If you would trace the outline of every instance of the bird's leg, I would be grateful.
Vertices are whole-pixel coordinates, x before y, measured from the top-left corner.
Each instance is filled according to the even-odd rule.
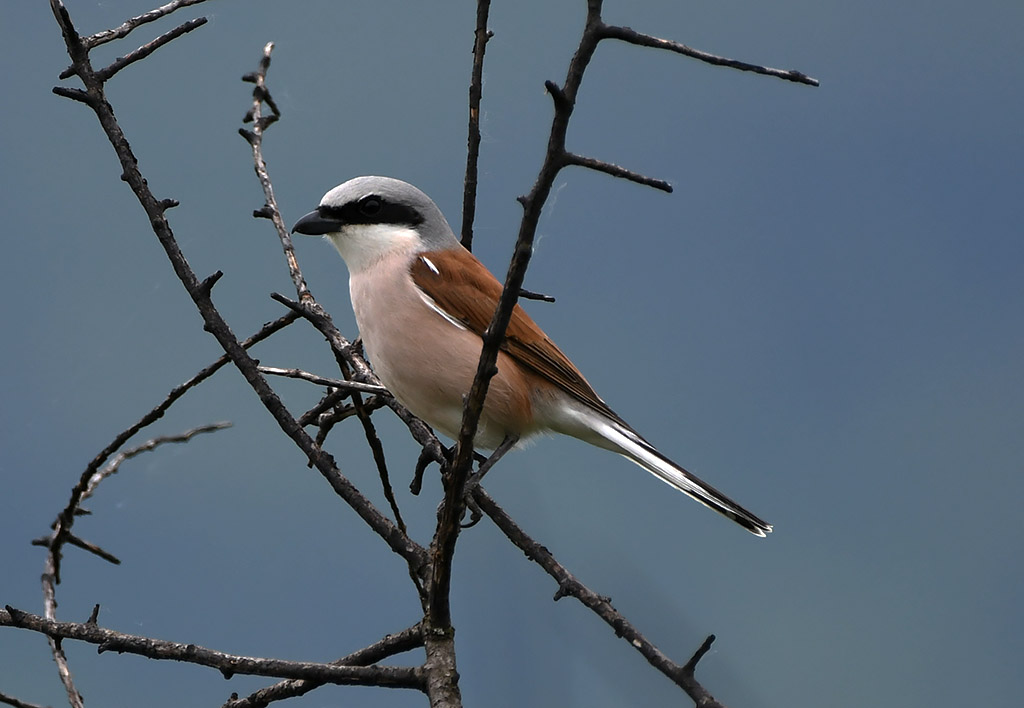
[[[473,492],[479,485],[485,474],[509,451],[515,447],[519,440],[519,436],[507,435],[491,455],[480,463],[477,471],[468,478],[464,488],[463,496],[465,505],[471,512],[470,521],[461,527],[466,528],[473,527],[482,517],[482,513],[478,506],[473,498]]]

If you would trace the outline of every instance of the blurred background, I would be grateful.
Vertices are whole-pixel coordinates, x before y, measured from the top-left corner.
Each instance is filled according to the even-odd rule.
[[[1024,686],[1020,500],[1024,491],[1024,293],[1021,197],[1024,157],[1024,5],[1018,2],[609,2],[605,19],[718,54],[807,73],[821,80],[820,89],[715,67],[668,53],[608,42],[600,46],[584,81],[568,138],[568,148],[673,182],[671,195],[580,169],[563,171],[545,211],[526,286],[558,300],[525,305],[616,410],[663,451],[774,524],[775,534],[760,541],[617,457],[568,439],[547,439],[501,462],[486,487],[520,524],[674,659],[684,662],[710,632],[719,638],[697,676],[725,704],[736,707],[1018,705]],[[157,197],[181,200],[169,216],[180,244],[200,278],[223,269],[214,300],[241,338],[284,312],[268,293],[292,291],[279,244],[268,223],[250,216],[263,202],[248,147],[237,135],[263,44],[277,43],[268,84],[284,115],[265,140],[265,153],[286,222],[312,209],[326,190],[360,173],[398,176],[425,190],[459,230],[474,13],[472,3],[220,1],[188,10],[95,53],[102,64],[196,15],[211,22],[124,71],[108,85],[109,97]],[[90,111],[50,93],[69,60],[46,2],[0,8],[0,63],[7,68],[0,166],[0,209],[6,216],[0,430],[0,602],[40,613],[43,551],[28,542],[45,533],[88,461],[114,437],[220,353],[173,273]],[[235,427],[135,459],[102,486],[74,531],[122,558],[118,568],[70,547],[58,593],[60,618],[83,622],[98,602],[103,626],[248,655],[329,661],[416,622],[419,607],[403,566],[306,465],[234,369],[225,368],[134,441],[224,419]],[[553,603],[554,582],[485,522],[463,535],[456,558],[453,604],[466,705],[653,706],[685,704],[685,696],[571,598]],[[528,191],[540,166],[552,111],[543,80],[561,81],[582,30],[585,2],[494,2],[486,65],[476,255],[504,275],[522,213],[514,197]],[[107,653],[70,641],[65,648],[86,705],[213,706],[269,681]],[[0,630],[0,692],[53,707],[66,703],[44,637]],[[421,542],[428,540],[440,487],[433,469],[420,498],[406,491],[418,449],[392,415],[375,415],[403,511]],[[356,337],[343,264],[328,243],[302,238],[296,249],[311,288],[348,337]],[[264,364],[336,374],[328,348],[311,328],[298,323],[254,351]],[[384,506],[360,427],[344,425],[329,440],[343,472]],[[416,692],[324,687],[295,705],[421,706]],[[83,34],[108,28],[151,8],[139,0],[68,1]],[[319,389],[303,382],[276,381],[294,413],[318,401]]]

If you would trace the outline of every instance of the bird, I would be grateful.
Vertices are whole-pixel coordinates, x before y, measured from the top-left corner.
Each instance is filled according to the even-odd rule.
[[[420,189],[396,178],[361,175],[326,192],[316,209],[295,222],[292,233],[323,237],[331,242],[347,265],[351,303],[364,349],[376,375],[398,402],[435,429],[456,440],[461,427],[464,400],[473,382],[482,346],[482,336],[496,308],[503,286],[488,269],[459,242],[438,206]],[[773,527],[662,454],[609,407],[570,360],[517,303],[498,354],[497,372],[490,384],[474,441],[476,449],[493,450],[545,433],[564,434],[622,455],[664,482],[763,538]]]

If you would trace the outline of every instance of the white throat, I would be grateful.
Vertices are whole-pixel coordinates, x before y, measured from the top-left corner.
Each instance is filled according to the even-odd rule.
[[[352,224],[343,226],[341,231],[326,235],[344,260],[351,274],[358,274],[371,267],[386,256],[398,253],[414,253],[421,247],[422,241],[417,231],[405,226],[378,224]]]

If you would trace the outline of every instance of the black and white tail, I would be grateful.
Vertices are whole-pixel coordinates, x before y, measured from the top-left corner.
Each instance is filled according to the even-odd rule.
[[[731,519],[759,537],[764,537],[772,531],[772,526],[727,497],[717,490],[667,458],[625,424],[603,418],[597,425],[600,429],[599,434],[612,446],[608,447],[650,472],[661,480],[706,506]]]

